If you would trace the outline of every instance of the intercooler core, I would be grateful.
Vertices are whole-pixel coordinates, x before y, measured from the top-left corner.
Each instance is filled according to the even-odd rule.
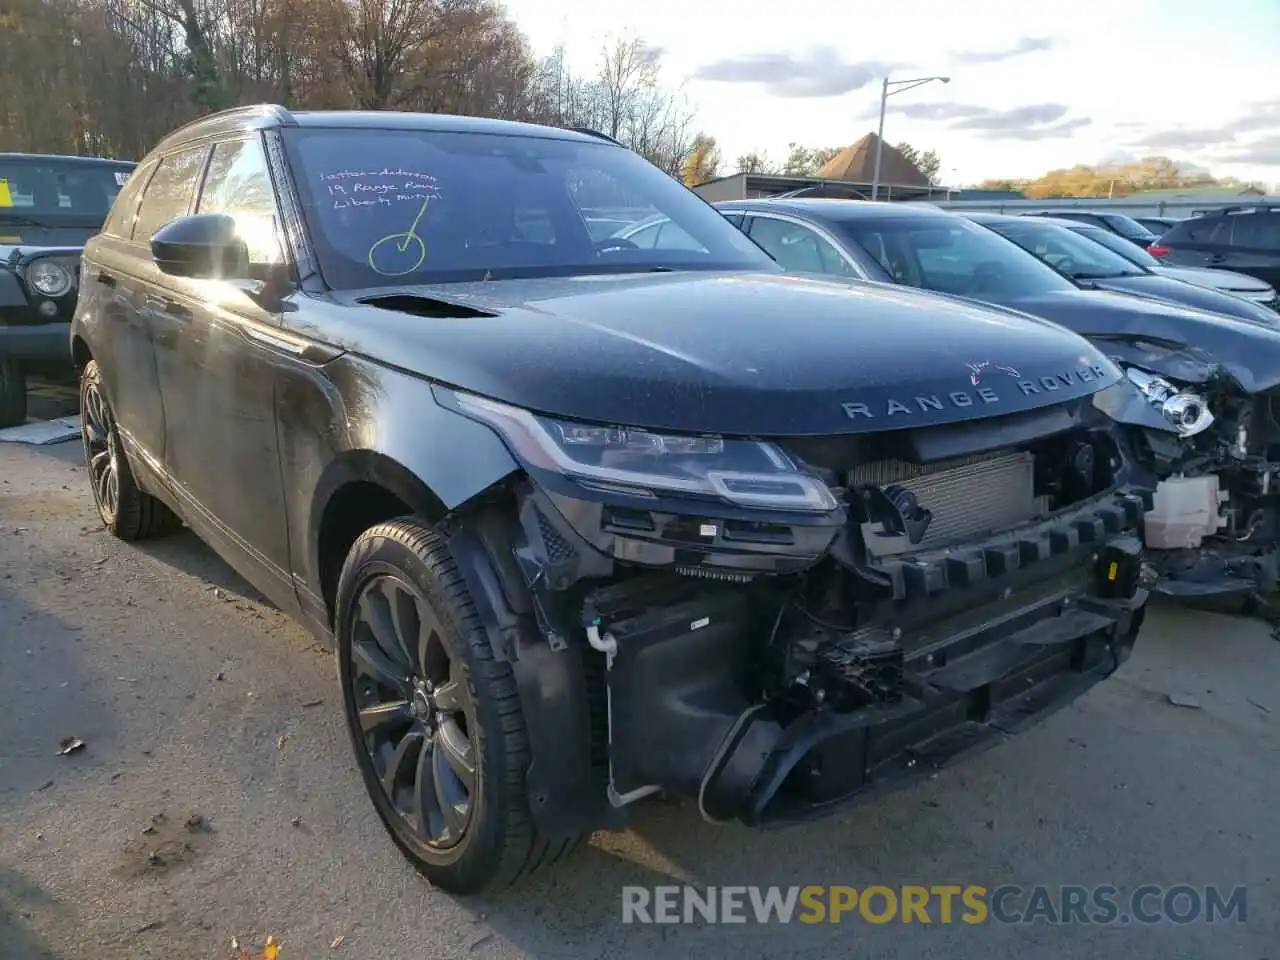
[[[914,545],[906,536],[886,536],[880,523],[862,523],[863,539],[871,556],[884,557],[945,546],[949,543],[1032,520],[1048,511],[1047,497],[1036,497],[1034,485],[1034,455],[1024,451],[1002,451],[922,465],[889,459],[858,466],[848,474],[850,487],[897,485],[913,492],[920,506],[932,511],[932,519],[922,540]]]

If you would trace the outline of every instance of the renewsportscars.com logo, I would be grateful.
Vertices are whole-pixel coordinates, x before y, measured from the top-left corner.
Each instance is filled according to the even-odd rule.
[[[622,888],[622,922],[652,924],[793,923],[813,924],[851,922],[920,924],[1033,924],[1066,925],[1241,923],[1247,920],[1247,888],[1207,886],[1145,884],[1124,893],[1116,886],[1058,886],[906,885],[895,888],[877,885],[860,889],[842,885],[772,886],[626,886]]]

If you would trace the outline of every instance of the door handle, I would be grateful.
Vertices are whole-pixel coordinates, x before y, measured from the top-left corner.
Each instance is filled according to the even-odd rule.
[[[145,299],[148,307],[173,319],[183,321],[190,321],[193,315],[191,310],[171,298],[164,298],[149,296]]]

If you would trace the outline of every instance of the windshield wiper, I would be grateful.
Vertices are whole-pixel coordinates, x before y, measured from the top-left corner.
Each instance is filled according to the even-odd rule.
[[[1141,276],[1142,274],[1134,272],[1098,273],[1078,272],[1071,275],[1075,280],[1104,280],[1124,278],[1128,277]]]

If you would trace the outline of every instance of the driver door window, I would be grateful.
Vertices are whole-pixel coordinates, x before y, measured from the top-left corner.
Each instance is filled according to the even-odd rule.
[[[235,220],[240,234],[247,242],[250,264],[278,263],[281,258],[275,200],[266,157],[261,144],[256,138],[247,140],[220,142],[215,146],[199,201],[198,213],[225,213]]]
[[[835,247],[808,227],[787,221],[757,215],[752,218],[749,235],[788,271],[815,273],[852,277],[857,276]]]

